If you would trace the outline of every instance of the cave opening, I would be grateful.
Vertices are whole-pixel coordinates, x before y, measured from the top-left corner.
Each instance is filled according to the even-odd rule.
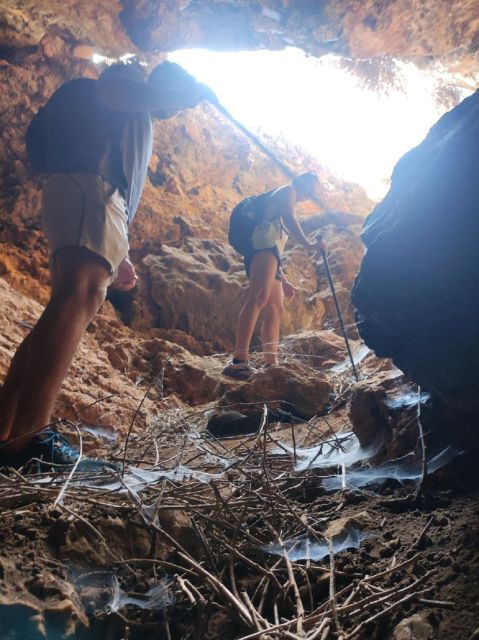
[[[211,86],[227,109],[254,132],[297,149],[329,169],[341,179],[357,183],[365,189],[372,200],[380,200],[386,193],[394,164],[409,149],[419,144],[429,129],[443,113],[472,92],[459,78],[436,69],[420,68],[413,63],[392,59],[377,60],[374,65],[350,65],[348,60],[335,55],[321,57],[307,56],[301,49],[289,47],[281,51],[251,51],[221,52],[204,49],[178,50],[167,55],[170,60],[182,65],[199,80]]]

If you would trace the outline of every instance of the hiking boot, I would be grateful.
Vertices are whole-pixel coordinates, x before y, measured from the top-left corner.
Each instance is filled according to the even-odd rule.
[[[72,447],[65,436],[51,429],[47,429],[36,435],[26,447],[17,454],[10,456],[0,451],[0,466],[19,468],[32,459],[32,463],[27,469],[32,472],[49,470],[64,471],[69,469],[78,461],[79,451]],[[108,468],[113,469],[119,469],[117,464],[101,460],[83,457],[77,467],[77,471],[101,472]]]
[[[238,360],[233,357],[227,364],[223,370],[223,374],[228,376],[234,378],[241,380],[246,380],[250,378],[256,371],[247,361]]]

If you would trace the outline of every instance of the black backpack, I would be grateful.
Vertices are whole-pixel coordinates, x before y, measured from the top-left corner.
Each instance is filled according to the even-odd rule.
[[[265,205],[273,191],[256,196],[248,197],[237,205],[233,210],[230,217],[228,236],[229,244],[240,254],[245,256],[253,251],[252,237],[255,229],[263,220]]]
[[[90,172],[97,167],[99,161],[112,139],[115,139],[116,128],[125,116],[122,112],[113,112],[97,103],[95,99],[96,80],[88,78],[78,78],[62,84],[53,94],[45,105],[33,117],[27,130],[25,139],[29,165],[34,173],[77,172],[85,171]]]
[[[28,127],[25,140],[29,164],[31,169],[35,173],[42,173],[46,171],[45,143],[48,132],[48,111],[45,107],[41,107],[37,113],[35,114]]]
[[[71,125],[78,117],[74,110],[84,111],[84,106],[81,99],[85,86],[90,88],[91,80],[81,78],[63,84],[54,92],[46,104],[33,116],[26,133],[25,141],[29,165],[33,173],[50,173],[55,170],[51,166],[53,149],[56,162],[59,158],[63,160],[72,154],[66,153],[71,149],[75,149],[79,144],[82,138],[83,131],[78,131]]]

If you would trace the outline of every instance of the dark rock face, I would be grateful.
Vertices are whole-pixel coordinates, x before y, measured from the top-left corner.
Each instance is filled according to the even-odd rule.
[[[479,184],[477,173],[479,154],[479,91],[439,119],[421,144],[404,155],[395,167],[390,191],[367,220],[363,236],[367,249],[353,291],[353,301],[357,309],[358,328],[365,342],[381,357],[389,357],[413,380],[442,398],[447,405],[460,409],[473,410],[479,406],[479,251]]]
[[[256,433],[261,425],[261,413],[258,414],[246,415],[236,411],[222,411],[213,413],[208,421],[207,430],[210,434],[217,438],[239,436]]]
[[[318,56],[333,53],[362,58],[372,58],[386,54],[398,56],[452,56],[467,63],[477,50],[477,3],[460,0],[441,2],[434,0],[391,2],[372,0],[299,0],[292,2],[280,0],[228,0],[212,2],[208,0],[121,0],[120,22],[135,45],[145,51],[200,47],[222,50],[261,49],[282,49],[288,46],[297,46],[310,54]]]

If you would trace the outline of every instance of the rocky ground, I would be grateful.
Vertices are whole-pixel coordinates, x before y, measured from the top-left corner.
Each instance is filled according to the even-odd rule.
[[[464,446],[438,427],[428,394],[419,394],[388,361],[376,359],[357,339],[351,342],[361,381],[354,382],[342,339],[332,330],[302,330],[282,340],[282,365],[257,372],[248,383],[233,381],[220,374],[226,355],[203,355],[204,342],[176,329],[155,329],[135,333],[120,322],[112,304],[108,302],[90,329],[62,392],[58,415],[68,416],[58,427],[81,444],[84,454],[105,456],[117,461],[120,469],[98,478],[84,474],[32,474],[0,472],[1,541],[0,560],[0,637],[10,640],[50,638],[256,638],[471,639],[478,628],[476,572],[479,565],[477,487]],[[2,315],[10,336],[18,341],[40,308],[2,283]],[[427,478],[423,478],[417,415],[418,405],[426,436]],[[3,366],[13,346],[3,342]],[[107,387],[113,396],[97,403]]]

